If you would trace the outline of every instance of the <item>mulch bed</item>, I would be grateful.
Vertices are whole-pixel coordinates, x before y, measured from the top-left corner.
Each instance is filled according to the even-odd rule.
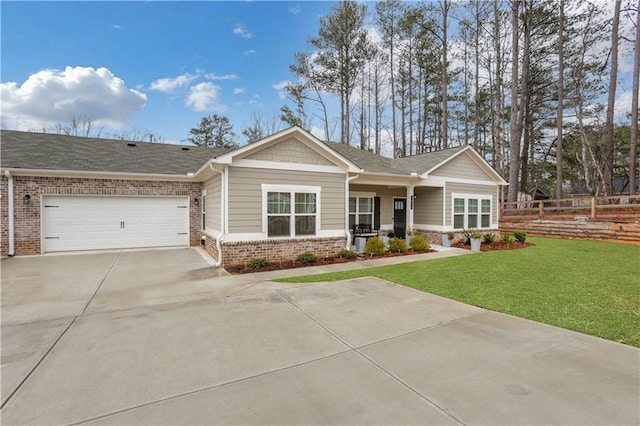
[[[274,271],[278,270],[299,268],[313,266],[346,263],[366,259],[366,260],[390,257],[394,257],[410,255],[424,253],[435,252],[435,250],[417,251],[413,250],[409,250],[405,253],[391,252],[386,252],[382,255],[376,255],[372,256],[368,255],[363,255],[358,258],[349,259],[338,257],[328,257],[323,259],[319,259],[317,262],[304,264],[297,261],[287,261],[270,263],[269,265],[257,268],[253,268],[243,265],[237,265],[225,267],[226,271],[233,275],[249,273]]]
[[[509,250],[529,247],[534,245],[533,243],[527,242],[522,243],[522,242],[515,241],[511,243],[506,243],[502,241],[494,241],[493,243],[489,244],[482,242],[479,250],[484,251]],[[464,245],[462,241],[457,241],[451,244],[452,248],[453,247],[465,249],[470,249],[470,245]]]
[[[366,259],[376,259],[380,258],[404,256],[422,253],[435,252],[435,250],[419,251],[409,250],[405,253],[391,252],[386,252],[382,255],[377,256],[363,255],[358,258],[349,259],[338,257],[329,257],[321,259],[314,263],[306,264],[296,261],[273,262],[266,266],[257,268],[253,268],[243,265],[237,265],[225,267],[226,271],[233,275],[249,273],[264,272],[288,269],[292,269],[313,266],[335,264],[346,263]],[[509,244],[500,241],[496,241],[491,244],[481,243],[481,251],[508,250],[524,248],[535,245],[529,242],[522,243],[517,241]],[[462,240],[452,243],[452,247],[466,249],[470,249],[470,246],[462,244]]]

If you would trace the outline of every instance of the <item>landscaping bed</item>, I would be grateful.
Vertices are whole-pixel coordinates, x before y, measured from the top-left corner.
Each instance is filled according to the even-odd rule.
[[[325,265],[345,263],[353,262],[359,260],[364,260],[403,256],[425,253],[436,252],[432,249],[419,251],[410,249],[405,252],[386,252],[380,255],[374,255],[362,254],[352,258],[348,258],[336,256],[330,257],[320,258],[315,262],[310,262],[304,263],[297,260],[293,260],[278,262],[269,262],[268,264],[255,267],[248,265],[236,265],[225,267],[226,271],[233,275],[249,273],[264,272],[288,269],[292,269],[305,267]]]
[[[534,244],[530,242],[526,242],[514,241],[509,243],[502,241],[495,241],[491,243],[482,242],[480,248],[481,251],[511,250],[516,249],[524,248],[533,246]],[[453,247],[464,249],[470,249],[470,245],[465,245],[462,241],[458,241],[451,244],[452,248]]]

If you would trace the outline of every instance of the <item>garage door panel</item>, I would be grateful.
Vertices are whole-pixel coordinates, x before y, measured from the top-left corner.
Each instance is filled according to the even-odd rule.
[[[189,244],[189,221],[188,208],[179,208],[179,206],[188,206],[188,197],[90,197],[68,196],[45,196],[44,205],[43,214],[44,252],[54,251],[169,246],[184,246]]]

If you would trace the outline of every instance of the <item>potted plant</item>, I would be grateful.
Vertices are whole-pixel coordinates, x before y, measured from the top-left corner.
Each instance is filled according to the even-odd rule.
[[[442,246],[446,248],[451,247],[451,243],[453,242],[455,233],[450,231],[449,232],[443,233],[442,236]]]
[[[470,233],[470,238],[471,250],[476,252],[480,251],[481,244],[482,238],[482,233],[476,230],[475,230]]]

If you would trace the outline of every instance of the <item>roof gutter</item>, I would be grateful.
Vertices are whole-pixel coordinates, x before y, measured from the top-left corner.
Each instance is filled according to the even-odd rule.
[[[195,175],[191,173],[185,174],[169,174],[149,173],[109,172],[82,171],[72,170],[29,169],[22,168],[3,168],[5,175],[9,171],[15,176],[33,176],[56,177],[69,177],[73,178],[77,177],[92,178],[130,179],[151,180],[173,180],[192,181],[195,179]]]
[[[4,173],[8,180],[8,256],[13,257],[15,253],[15,237],[14,214],[14,177],[8,169]]]

